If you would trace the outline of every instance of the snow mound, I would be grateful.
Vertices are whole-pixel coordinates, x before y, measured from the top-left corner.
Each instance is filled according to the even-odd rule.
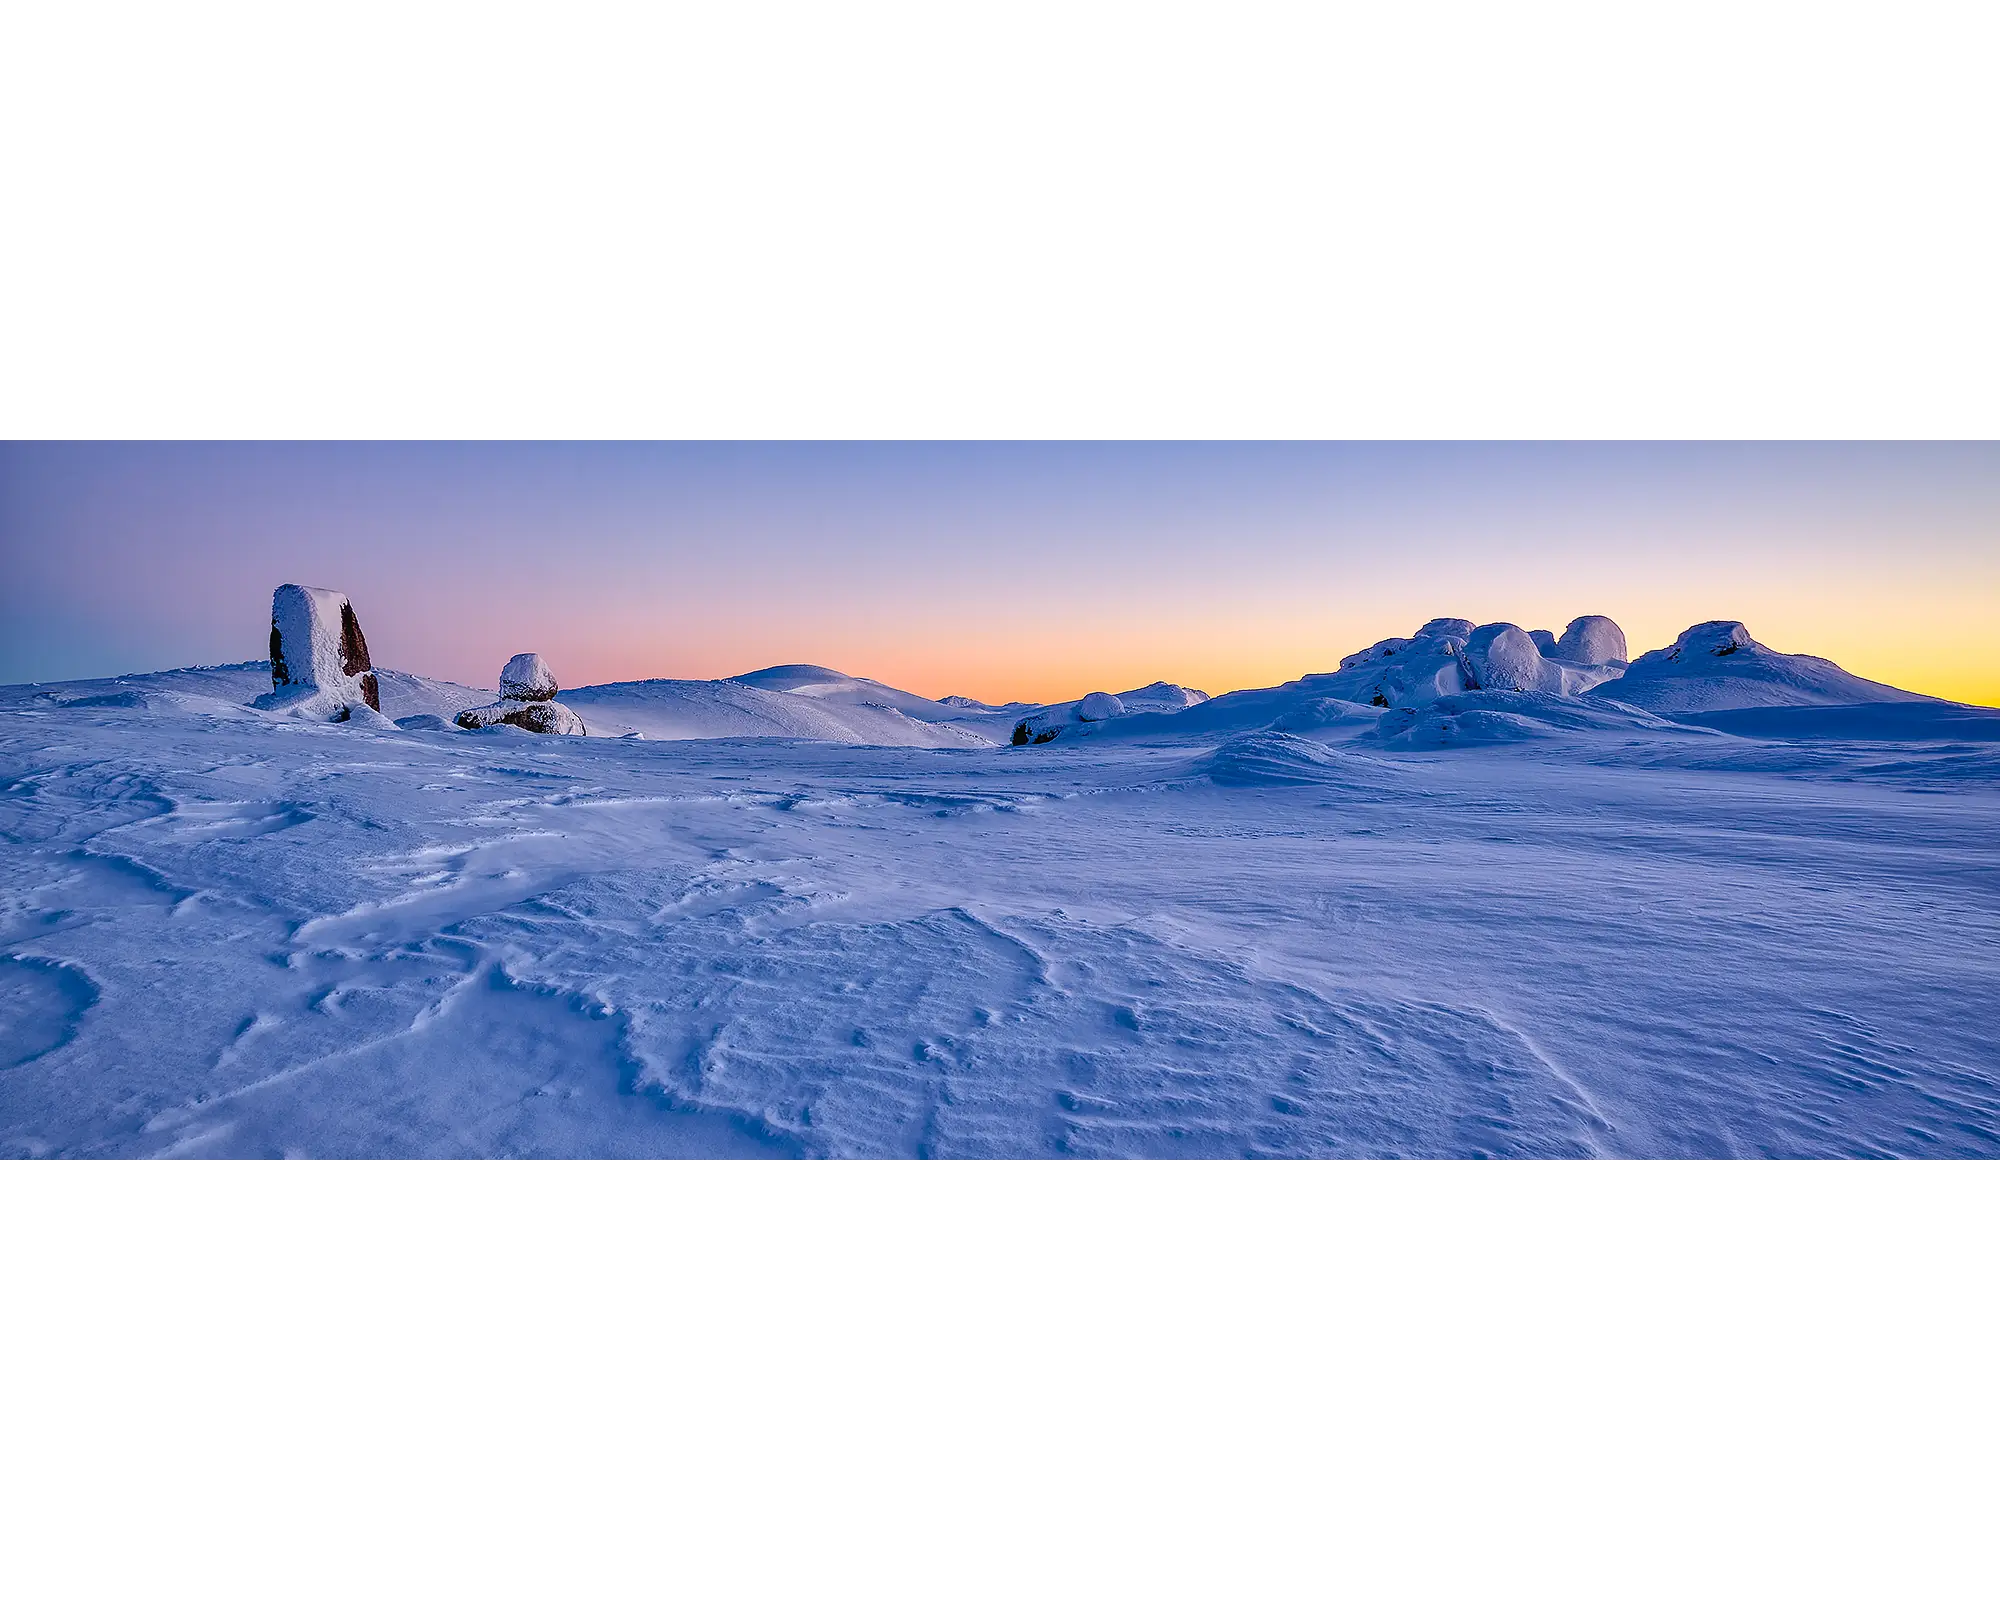
[[[348,596],[338,591],[286,583],[273,592],[270,642],[271,693],[256,700],[255,707],[309,720],[346,721],[357,706],[380,712],[379,690],[364,636]]]
[[[1380,763],[1289,732],[1266,731],[1235,736],[1218,747],[1202,764],[1202,772],[1217,785],[1245,787],[1314,784],[1355,776],[1358,768],[1380,768]]]
[[[1663,714],[1715,712],[1755,707],[1862,704],[1929,700],[1924,696],[1854,676],[1824,658],[1778,652],[1755,641],[1740,621],[1708,621],[1686,629],[1671,646],[1641,654],[1620,677],[1593,690],[1595,695]]]
[[[460,711],[487,701],[491,693],[445,680],[438,680],[389,668],[377,668],[382,714],[399,722],[406,718],[429,715],[448,723]]]
[[[220,665],[189,667],[112,679],[85,680],[21,687],[35,698],[56,706],[114,707],[120,705],[163,714],[238,715],[271,696],[269,660]],[[374,669],[383,715],[394,720],[429,714],[448,719],[456,712],[489,699],[491,693],[379,666]]]
[[[1126,714],[1155,711],[1178,711],[1206,703],[1211,696],[1200,690],[1160,680],[1141,688],[1122,692],[1115,697],[1123,707]]]
[[[998,742],[975,729],[909,715],[893,705],[846,698],[840,694],[806,694],[760,688],[735,679],[709,680],[655,679],[569,690],[564,699],[585,713],[594,731],[611,737],[640,732],[649,740],[774,738],[850,745],[945,749],[981,748]]]
[[[762,669],[721,681],[813,701],[890,710],[921,721],[956,721],[968,711],[992,710],[961,698],[933,699],[874,680],[811,664],[791,664]]]
[[[251,714],[242,703],[229,699],[145,683],[138,686],[117,687],[82,693],[64,693],[61,689],[40,691],[35,697],[38,702],[55,708],[89,711],[141,710],[156,715],[171,715],[243,718]],[[82,685],[88,690],[95,685]]]
[[[1361,737],[1370,742],[1393,748],[1414,749],[1507,744],[1577,735],[1671,735],[1698,738],[1712,736],[1710,730],[1689,728],[1632,706],[1569,695],[1513,691],[1481,691],[1440,698],[1426,705],[1401,707],[1381,714],[1375,728]]]

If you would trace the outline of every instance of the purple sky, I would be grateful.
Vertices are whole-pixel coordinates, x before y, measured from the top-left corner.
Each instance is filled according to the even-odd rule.
[[[566,684],[650,676],[707,677],[808,660],[926,692],[1041,699],[1168,678],[1216,692],[1330,668],[1341,654],[1442,613],[1558,629],[1579,612],[1608,612],[1642,651],[1701,619],[1733,617],[1776,648],[1825,654],[1866,675],[1957,698],[2000,701],[2000,667],[1987,643],[2000,628],[2000,448],[1993,445],[1236,445],[15,444],[0,446],[0,680],[50,680],[253,658],[265,650],[270,589],[291,580],[350,593],[379,663],[485,686],[514,650],[540,649]]]

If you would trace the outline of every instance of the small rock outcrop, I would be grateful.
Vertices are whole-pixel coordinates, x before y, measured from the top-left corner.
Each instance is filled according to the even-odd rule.
[[[1608,617],[1592,615],[1574,619],[1560,637],[1545,629],[1528,630],[1503,621],[1476,626],[1462,617],[1435,617],[1408,637],[1392,636],[1342,658],[1337,672],[1309,675],[1312,685],[1332,698],[1381,709],[1419,706],[1466,693],[1523,693],[1575,696],[1621,674],[1626,668],[1626,641],[1621,629]]]
[[[1111,720],[1126,714],[1126,708],[1119,696],[1097,690],[1076,701],[1052,706],[1019,721],[1010,737],[1012,745],[1041,744],[1057,738],[1065,727]]]
[[[558,686],[554,674],[540,654],[525,651],[510,658],[500,673],[501,698],[494,704],[462,710],[455,719],[458,726],[471,730],[504,723],[536,733],[581,736],[587,732],[582,717],[556,700]]]
[[[1678,661],[1685,657],[1705,654],[1720,657],[1730,656],[1755,643],[1742,623],[1737,621],[1708,621],[1685,629],[1664,653],[1663,660]]]
[[[253,702],[258,709],[277,710],[313,720],[346,721],[359,708],[380,715],[379,686],[355,611],[344,592],[288,583],[273,592],[270,640],[272,692]]]

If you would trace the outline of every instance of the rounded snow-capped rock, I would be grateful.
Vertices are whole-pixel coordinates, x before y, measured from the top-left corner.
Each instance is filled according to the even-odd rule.
[[[1529,634],[1511,623],[1490,623],[1473,630],[1464,648],[1468,675],[1474,680],[1469,686],[1484,690],[1561,693],[1561,670],[1545,659]]]
[[[1415,640],[1436,642],[1448,638],[1464,642],[1475,632],[1472,622],[1466,619],[1445,617],[1432,619],[1416,632]]]
[[[1619,626],[1610,618],[1600,615],[1585,615],[1572,620],[1552,649],[1543,652],[1554,659],[1580,666],[1606,666],[1628,661],[1626,638]]]
[[[253,703],[260,709],[282,710],[303,717],[346,720],[351,707],[363,707],[380,712],[379,688],[364,636],[352,605],[342,592],[287,583],[273,592],[270,642],[272,692]]]
[[[1717,620],[1697,624],[1683,631],[1669,650],[1666,659],[1677,660],[1684,656],[1704,653],[1716,656],[1727,656],[1756,643],[1741,622]]]
[[[1118,696],[1100,691],[1087,694],[1075,706],[1075,720],[1082,722],[1095,722],[1108,720],[1123,715],[1124,707]]]
[[[1342,658],[1340,662],[1340,670],[1346,670],[1376,661],[1388,659],[1410,648],[1413,642],[1411,638],[1395,637],[1381,640],[1366,649]]]
[[[582,736],[588,732],[581,716],[554,699],[558,687],[553,672],[537,653],[524,652],[509,658],[500,675],[501,698],[495,703],[461,711],[454,719],[457,725],[470,731],[503,723],[536,733]]]
[[[535,652],[522,652],[511,657],[501,671],[499,685],[502,698],[537,702],[553,700],[559,691],[554,674],[542,657]]]

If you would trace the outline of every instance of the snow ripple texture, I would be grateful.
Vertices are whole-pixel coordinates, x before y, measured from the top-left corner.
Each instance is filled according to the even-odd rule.
[[[1481,708],[1453,705],[1383,727],[1358,708],[1316,729],[1006,749],[892,749],[773,741],[574,741],[292,723],[141,694],[126,703],[15,692],[0,708],[0,1142],[10,1156],[1324,1157],[1840,1156],[2000,1154],[2000,811],[1992,742],[1748,738],[1621,711],[1558,718],[1518,699],[1537,736],[1458,742]]]

